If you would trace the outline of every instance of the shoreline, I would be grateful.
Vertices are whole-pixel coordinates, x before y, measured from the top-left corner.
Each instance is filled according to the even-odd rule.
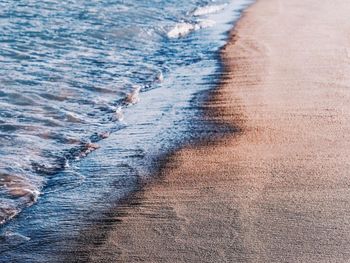
[[[348,102],[350,81],[349,57],[346,52],[349,42],[345,33],[350,26],[346,18],[350,5],[340,1],[325,0],[322,4],[315,0],[287,2],[260,0],[245,10],[231,34],[230,41],[221,51],[224,68],[224,74],[219,87],[211,93],[211,100],[202,105],[206,112],[205,120],[235,127],[238,132],[214,139],[209,132],[209,139],[179,150],[165,159],[158,177],[146,185],[112,216],[113,222],[104,242],[95,247],[84,247],[86,251],[91,250],[86,261],[91,262],[324,262],[346,262],[350,257],[348,250],[349,237],[350,193],[346,186],[350,185],[349,165],[350,147],[350,106]],[[79,253],[72,255],[79,262]]]
[[[163,171],[166,170],[169,163],[174,163],[173,158],[178,152],[184,149],[195,147],[202,145],[217,145],[221,136],[225,136],[239,132],[239,128],[232,124],[223,122],[218,115],[216,120],[212,117],[216,114],[212,111],[209,118],[207,109],[209,102],[216,92],[216,88],[202,91],[195,94],[191,102],[194,111],[198,113],[196,119],[200,124],[191,124],[195,127],[201,129],[181,142],[181,145],[174,147],[168,152],[159,156],[153,161],[152,176],[139,179],[135,189],[115,203],[115,207],[105,212],[97,219],[91,220],[90,228],[82,230],[80,237],[67,247],[72,246],[73,249],[68,249],[64,251],[58,251],[63,257],[62,262],[99,262],[115,262],[115,258],[107,259],[103,256],[95,258],[96,254],[107,253],[101,249],[105,243],[110,233],[123,222],[123,218],[129,214],[131,209],[137,209],[142,203],[144,199],[144,195],[149,189],[163,181],[166,176]],[[223,76],[225,66],[221,65],[222,74]],[[221,47],[219,53],[221,58],[221,50],[225,47]],[[216,82],[221,83],[222,77]],[[113,257],[116,256],[113,251]]]
[[[153,175],[138,182],[137,187],[129,194],[125,197],[119,200],[115,208],[109,211],[96,222],[92,229],[82,231],[82,234],[77,243],[74,242],[73,250],[61,251],[64,258],[62,262],[132,262],[139,259],[124,259],[118,258],[122,253],[110,247],[106,241],[115,228],[119,227],[130,214],[142,207],[145,193],[151,188],[163,183],[168,169],[174,165],[180,165],[173,157],[183,150],[205,146],[214,146],[220,143],[222,136],[235,136],[241,132],[239,126],[224,119],[221,110],[217,113],[212,106],[217,96],[218,88],[225,84],[229,70],[225,62],[224,49],[234,40],[232,35],[235,30],[236,24],[244,17],[246,10],[256,3],[251,3],[241,10],[240,18],[233,25],[228,34],[226,44],[220,48],[217,55],[219,60],[221,75],[218,79],[215,87],[208,90],[198,92],[191,101],[191,104],[199,115],[195,118],[200,123],[193,125],[203,130],[195,130],[194,136],[186,139],[180,146],[174,148],[169,152],[157,158],[156,165],[157,168],[152,169]],[[153,260],[145,262],[158,262]],[[77,248],[76,244],[80,244]]]
[[[154,175],[163,161],[176,150],[205,140],[208,135],[219,136],[216,125],[197,121],[209,91],[216,87],[221,71],[218,49],[225,43],[231,26],[238,18],[241,11],[250,1],[233,1],[225,10],[208,16],[217,22],[212,27],[192,33],[188,37],[172,40],[166,46],[178,47],[185,46],[197,46],[194,50],[177,50],[184,61],[175,67],[169,74],[165,74],[159,87],[142,92],[140,102],[122,112],[128,125],[100,142],[100,148],[58,174],[48,183],[37,205],[26,208],[14,219],[2,226],[0,250],[3,260],[19,260],[25,262],[63,262],[78,260],[85,262],[91,252],[99,249],[111,231],[111,227],[118,223],[119,203],[127,204],[131,196],[146,184],[152,184],[152,179],[147,177]],[[220,132],[229,132],[234,128],[226,126]]]

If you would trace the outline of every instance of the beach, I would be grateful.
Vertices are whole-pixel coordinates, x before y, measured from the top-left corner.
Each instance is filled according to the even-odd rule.
[[[224,71],[219,87],[211,92],[209,100],[202,105],[204,111],[203,122],[209,120],[218,125],[231,126],[235,132],[207,138],[177,151],[166,159],[158,175],[147,183],[113,214],[113,223],[101,244],[88,248],[88,261],[93,262],[348,262],[350,258],[350,94],[350,5],[347,1],[331,0],[295,0],[291,1],[271,0],[259,0],[248,8],[231,33],[230,40],[221,52]],[[74,256],[77,260],[81,255],[77,252]]]

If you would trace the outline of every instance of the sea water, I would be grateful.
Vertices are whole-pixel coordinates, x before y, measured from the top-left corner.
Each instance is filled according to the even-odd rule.
[[[214,88],[220,76],[219,50],[227,40],[228,33],[244,8],[252,1],[245,0],[221,0],[215,1],[193,0],[155,0],[145,1],[127,0],[49,1],[19,0],[15,1],[0,1],[0,225],[0,262],[43,262],[58,249],[64,250],[67,240],[76,238],[83,229],[89,227],[89,219],[98,217],[132,192],[143,179],[151,176],[160,157],[195,136],[194,122],[198,113],[194,100],[198,94]]]

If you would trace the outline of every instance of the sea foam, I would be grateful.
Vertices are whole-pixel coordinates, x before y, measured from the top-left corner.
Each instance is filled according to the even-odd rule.
[[[133,91],[126,96],[125,101],[126,104],[135,104],[139,102],[140,101],[139,94],[141,90],[141,87],[139,86],[134,86]]]
[[[124,119],[124,115],[122,109],[122,108],[123,107],[119,106],[114,113],[112,117],[112,121],[123,121]]]
[[[199,7],[198,8],[194,10],[192,14],[195,16],[200,16],[207,15],[211,14],[216,13],[224,9],[227,5],[228,4],[222,4],[220,5],[211,5],[207,6]]]
[[[198,20],[198,21],[194,23],[190,23],[182,22],[177,24],[168,32],[167,36],[170,38],[176,38],[183,37],[194,31],[205,28],[213,26],[215,23],[215,21],[211,20]]]
[[[194,24],[182,22],[177,24],[168,32],[167,36],[170,38],[176,38],[185,36],[191,32],[198,29],[196,24]]]

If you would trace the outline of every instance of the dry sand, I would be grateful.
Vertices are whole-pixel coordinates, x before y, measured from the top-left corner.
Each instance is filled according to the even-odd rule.
[[[226,73],[220,86],[205,106],[211,119],[238,126],[241,132],[226,136],[214,143],[205,143],[181,150],[169,158],[158,180],[146,186],[133,200],[139,204],[124,207],[119,223],[112,227],[106,241],[91,253],[91,261],[96,262],[309,262],[350,262],[350,18],[350,2],[345,0],[260,0],[248,9],[232,33],[232,39],[221,53],[226,66]]]

